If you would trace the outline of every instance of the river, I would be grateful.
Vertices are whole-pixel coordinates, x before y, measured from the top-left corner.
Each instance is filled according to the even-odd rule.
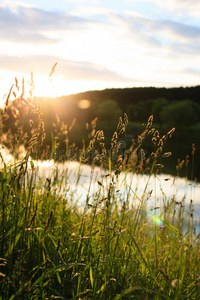
[[[47,161],[33,161],[34,165],[34,171],[36,180],[35,184],[39,184],[44,189],[46,182],[46,178],[51,178],[52,186],[52,191],[59,194],[64,193],[70,203],[75,203],[82,207],[86,205],[86,200],[91,204],[93,203],[94,199],[106,197],[110,186],[114,190],[117,199],[122,203],[128,199],[131,205],[137,205],[143,201],[147,204],[147,208],[149,212],[155,211],[155,207],[157,212],[161,212],[164,203],[166,204],[182,202],[185,207],[185,211],[189,213],[191,212],[191,202],[192,200],[194,220],[198,222],[200,215],[200,184],[193,181],[190,181],[185,178],[176,177],[171,175],[161,174],[156,176],[140,175],[134,174],[130,172],[123,172],[117,177],[113,174],[109,174],[109,171],[98,167],[93,167],[73,161],[69,161],[64,163],[56,163],[52,160]],[[7,164],[12,163],[13,159],[12,155],[4,148],[1,152]],[[29,162],[29,170],[31,173],[31,166]]]

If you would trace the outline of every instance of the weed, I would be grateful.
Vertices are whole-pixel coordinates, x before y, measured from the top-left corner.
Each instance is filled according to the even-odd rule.
[[[37,101],[25,103],[34,118],[25,122],[11,137],[10,143],[14,149],[22,143],[27,151],[23,158],[7,166],[1,155],[2,165],[0,176],[0,287],[1,299],[131,299],[198,299],[200,294],[199,284],[200,280],[199,249],[198,236],[194,234],[193,209],[192,201],[189,213],[185,210],[184,201],[179,202],[174,198],[164,200],[162,208],[157,212],[156,201],[154,207],[155,214],[147,211],[147,204],[152,192],[147,191],[151,177],[156,177],[162,166],[162,160],[170,156],[169,152],[163,153],[164,145],[173,133],[173,129],[163,136],[152,126],[153,117],[151,116],[145,129],[132,144],[130,148],[126,149],[120,138],[125,132],[128,121],[127,115],[120,119],[110,143],[110,150],[108,151],[104,142],[104,133],[96,130],[96,120],[87,125],[89,132],[89,140],[84,142],[81,150],[70,144],[68,137],[68,126],[60,121],[57,115],[51,145],[45,144],[46,133],[43,114]],[[61,160],[77,160],[80,164],[91,163],[89,187],[85,195],[85,203],[82,208],[73,202],[74,193],[68,186],[69,172],[61,170],[61,163],[52,175],[46,174],[46,181],[40,175],[30,156],[49,158],[49,150],[52,145],[52,159],[61,143],[65,143],[66,147]],[[133,189],[128,177],[130,173],[148,174],[141,196],[137,193],[137,188]],[[127,189],[125,193],[119,193],[116,186],[122,172],[125,174],[124,179]],[[153,149],[151,156],[147,158],[143,142],[150,137]],[[2,127],[8,110],[8,102],[12,87],[7,98],[5,109],[2,113]],[[103,176],[95,180],[95,165],[99,166]],[[81,168],[74,179],[75,189],[80,184]],[[94,180],[99,188],[93,193],[91,188]],[[178,161],[177,172],[185,162]],[[192,151],[194,157],[195,146],[193,144]],[[134,205],[136,199],[138,204]]]

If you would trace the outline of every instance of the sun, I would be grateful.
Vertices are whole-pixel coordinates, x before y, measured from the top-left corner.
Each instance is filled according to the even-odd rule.
[[[86,91],[88,87],[86,86],[84,81],[78,80],[67,80],[61,76],[53,75],[50,79],[48,76],[36,75],[38,74],[34,75],[34,95],[40,97],[54,97],[54,98],[67,95],[74,94]],[[82,105],[88,105],[85,101]]]
[[[5,103],[11,87],[13,86],[12,92],[9,97],[9,102],[21,97],[23,88],[24,85],[24,91],[23,96],[26,100],[32,97],[50,97],[55,98],[79,93],[83,93],[90,90],[99,90],[104,88],[101,82],[95,80],[95,81],[88,82],[84,80],[67,78],[56,73],[49,77],[48,74],[30,73],[14,73],[16,72],[1,73],[0,69],[0,86],[2,87],[0,91],[0,107],[4,107]],[[83,95],[83,99],[78,103],[79,109],[87,109],[92,105]],[[17,80],[17,86],[16,83],[16,78]]]
[[[66,84],[67,83],[63,81],[62,78],[50,78],[47,76],[35,75],[34,78],[34,94],[35,96],[44,97],[57,97],[63,95],[67,93]]]

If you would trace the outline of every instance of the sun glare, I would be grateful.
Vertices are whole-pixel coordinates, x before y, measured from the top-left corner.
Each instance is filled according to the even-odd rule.
[[[56,97],[62,95],[64,92],[62,79],[54,78],[52,79],[46,76],[35,76],[34,79],[34,83],[35,87],[34,94],[35,96],[48,97],[46,96],[52,97]]]
[[[19,97],[22,95],[23,86],[24,84],[24,91],[23,96],[26,100],[32,96],[35,97],[52,97],[54,98],[73,94],[80,93],[91,90],[100,90],[106,87],[107,88],[112,87],[110,86],[117,87],[114,82],[102,82],[95,80],[88,82],[84,80],[70,79],[54,74],[50,77],[48,75],[41,75],[36,73],[30,74],[32,73],[0,72],[0,84],[2,88],[0,91],[0,107],[3,108],[7,98],[9,94],[10,88],[13,86],[11,93],[9,97],[9,102]],[[84,98],[79,101],[78,105],[80,109],[88,109],[91,105],[90,101]],[[17,79],[17,85],[15,84]]]

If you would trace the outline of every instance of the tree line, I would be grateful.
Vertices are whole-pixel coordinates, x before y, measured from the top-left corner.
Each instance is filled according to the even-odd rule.
[[[92,91],[54,98],[42,98],[32,99],[30,107],[17,98],[7,109],[7,118],[4,122],[3,127],[4,132],[10,131],[14,133],[22,126],[27,132],[31,132],[29,120],[32,120],[37,127],[37,113],[33,108],[35,100],[39,104],[42,117],[44,121],[46,134],[46,143],[51,144],[52,137],[51,132],[55,131],[58,126],[62,127],[62,122],[68,125],[68,129],[76,118],[76,122],[70,134],[70,141],[75,143],[80,147],[83,140],[87,140],[87,132],[85,124],[90,124],[97,116],[97,128],[104,131],[105,137],[109,140],[118,121],[119,117],[125,113],[128,115],[129,123],[127,127],[126,143],[128,144],[132,137],[137,138],[137,136],[145,125],[150,115],[154,115],[154,124],[158,127],[159,131],[164,133],[174,127],[176,128],[174,138],[169,146],[169,150],[173,150],[176,157],[183,157],[190,152],[192,142],[196,144],[198,157],[200,157],[200,152],[198,153],[200,146],[199,135],[200,137],[200,86],[195,87],[165,88],[153,88],[155,87],[142,88],[108,89],[100,91]],[[90,105],[83,110],[79,104],[84,99],[86,99]],[[58,118],[60,123],[57,122]]]

